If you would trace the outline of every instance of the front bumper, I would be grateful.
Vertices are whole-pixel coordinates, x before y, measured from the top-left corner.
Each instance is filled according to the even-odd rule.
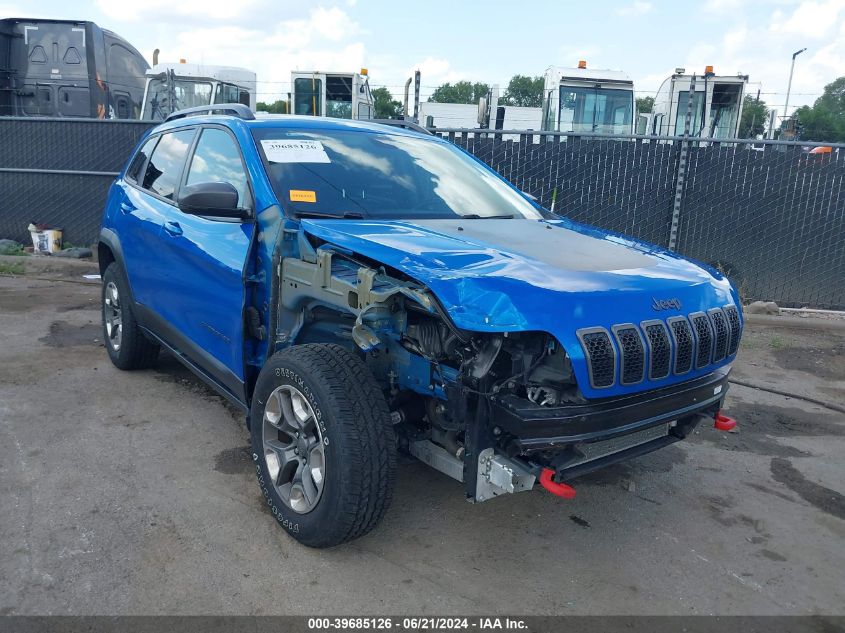
[[[596,460],[596,467],[650,451],[685,437],[702,417],[714,417],[720,407],[728,388],[729,367],[724,367],[700,378],[666,388],[628,396],[591,401],[587,404],[556,407],[542,407],[512,395],[506,395],[492,401],[492,422],[510,437],[509,451],[523,455],[545,451],[561,452],[576,445],[608,440],[672,422],[667,435]]]

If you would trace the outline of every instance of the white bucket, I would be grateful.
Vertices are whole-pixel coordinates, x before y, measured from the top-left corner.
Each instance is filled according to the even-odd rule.
[[[30,232],[35,253],[47,253],[51,254],[62,250],[62,229],[46,229],[41,231],[32,230]]]

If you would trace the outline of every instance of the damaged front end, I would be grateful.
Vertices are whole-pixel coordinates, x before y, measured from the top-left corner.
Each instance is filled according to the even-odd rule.
[[[283,258],[279,272],[277,347],[298,343],[334,341],[359,350],[384,390],[402,449],[464,484],[467,498],[474,502],[531,489],[539,482],[550,491],[565,496],[562,481],[621,459],[641,454],[686,437],[702,417],[715,417],[727,386],[727,368],[673,387],[602,399],[586,399],[579,387],[570,357],[554,335],[542,331],[480,332],[458,328],[429,288],[397,270],[299,232],[298,257]]]

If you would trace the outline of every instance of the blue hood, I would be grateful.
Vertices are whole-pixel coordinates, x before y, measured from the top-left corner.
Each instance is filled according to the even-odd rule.
[[[308,220],[302,220],[302,229],[316,237],[395,268],[428,287],[434,293],[459,328],[480,332],[541,331],[553,334],[566,349],[584,394],[590,397],[584,357],[575,332],[582,327],[603,326],[661,318],[724,306],[736,302],[729,281],[715,271],[710,271],[664,249],[564,220],[546,221],[515,219],[400,220]],[[680,381],[675,377],[629,387],[616,386],[591,395],[606,396],[638,391]],[[655,311],[654,300],[678,299],[681,307]],[[694,371],[682,379],[695,377]]]

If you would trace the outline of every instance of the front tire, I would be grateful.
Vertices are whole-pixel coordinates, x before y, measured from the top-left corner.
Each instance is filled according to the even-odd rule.
[[[250,414],[250,425],[253,454],[259,485],[275,517],[291,536],[308,546],[320,548],[329,547],[360,537],[370,531],[382,518],[391,502],[395,483],[396,455],[395,438],[386,401],[371,372],[361,360],[338,345],[305,344],[291,347],[272,356],[258,376]]]

